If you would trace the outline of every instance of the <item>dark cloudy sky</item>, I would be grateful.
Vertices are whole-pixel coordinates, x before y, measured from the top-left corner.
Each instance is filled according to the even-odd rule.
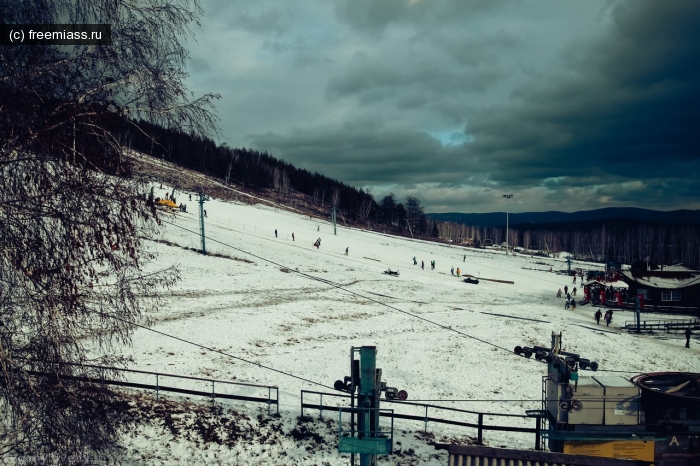
[[[202,0],[204,16],[196,32],[197,43],[190,43],[190,86],[195,93],[218,92],[224,98],[217,104],[222,141],[232,146],[253,148],[357,187],[369,188],[377,200],[391,191],[402,201],[408,194],[418,196],[428,212],[488,212],[505,210],[504,193],[513,193],[510,212],[557,210],[572,211],[611,206],[627,206],[669,210],[681,208],[700,209],[700,3],[696,0],[565,1],[551,0]]]

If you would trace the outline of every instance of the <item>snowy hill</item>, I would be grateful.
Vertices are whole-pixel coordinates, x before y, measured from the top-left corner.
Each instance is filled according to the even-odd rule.
[[[381,233],[338,226],[336,235],[331,224],[264,204],[251,205],[212,199],[205,203],[206,250],[221,256],[197,254],[200,242],[196,203],[186,201],[188,213],[168,214],[159,239],[147,243],[159,256],[150,268],[154,271],[177,265],[183,279],[173,287],[161,312],[152,316],[155,329],[301,378],[296,378],[145,330],[136,331],[133,347],[123,349],[137,369],[279,386],[281,418],[267,418],[266,408],[253,404],[219,402],[219,407],[236,413],[204,416],[198,409],[169,408],[180,413],[169,418],[147,415],[141,428],[124,436],[123,462],[135,464],[348,464],[348,455],[339,455],[335,443],[337,413],[324,413],[325,422],[299,419],[300,390],[333,391],[300,379],[306,379],[328,387],[348,374],[350,346],[377,345],[377,363],[389,385],[408,390],[410,400],[434,400],[430,404],[475,411],[520,414],[539,407],[544,364],[512,354],[515,345],[549,345],[551,332],[562,332],[565,349],[599,362],[601,370],[630,371],[629,377],[641,372],[675,370],[700,372],[697,344],[687,350],[679,334],[661,339],[624,333],[616,328],[634,317],[628,312],[616,312],[611,328],[596,325],[590,305],[564,311],[563,300],[555,298],[557,289],[572,285],[569,278],[548,271],[566,268],[564,261],[464,248],[389,236]],[[469,443],[476,430],[431,422],[424,436],[422,422],[398,420],[396,426],[398,455],[380,458],[380,464],[446,464],[447,452],[434,450],[427,441]],[[503,432],[484,432],[486,445],[528,449],[534,446],[534,435]],[[232,415],[248,434],[217,442],[197,434],[194,426],[219,423],[207,432],[230,432]],[[451,267],[460,267],[462,274],[515,282],[510,284],[482,280],[477,286],[451,275]],[[141,400],[146,412],[157,412],[153,401]],[[388,268],[401,271],[399,278],[383,274]],[[306,411],[306,415],[318,419],[319,411]],[[207,405],[206,400],[192,399],[196,406]],[[189,199],[187,192],[177,194],[178,200]],[[155,186],[156,195],[163,196],[165,190]],[[445,411],[436,417],[456,416]],[[474,422],[474,417],[463,417],[464,422]],[[216,417],[225,415],[229,425]],[[321,237],[319,249],[312,246]],[[341,401],[324,398],[323,403]]]

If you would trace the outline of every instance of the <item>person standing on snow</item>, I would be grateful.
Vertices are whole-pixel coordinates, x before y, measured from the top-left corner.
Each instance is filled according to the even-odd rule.
[[[348,256],[349,252],[349,247],[346,247],[345,255]]]
[[[276,239],[278,237],[278,233],[276,228],[275,230],[275,235]]]
[[[571,298],[570,302],[571,310],[574,311],[576,307],[576,303],[575,298]]]
[[[421,269],[424,270],[424,261],[421,261]]]
[[[601,323],[600,322],[600,320],[602,316],[602,313],[600,309],[598,309],[594,315],[597,324]]]
[[[451,270],[451,274],[454,275],[454,267],[452,267]]]
[[[461,271],[459,267],[458,267],[456,271],[458,279],[460,277]]]
[[[417,265],[417,261],[415,255],[413,258],[414,265]]]
[[[692,334],[690,327],[687,327],[684,333],[686,338],[686,341],[685,348],[689,348],[689,344],[690,338]]]
[[[292,235],[292,240],[295,241],[295,236],[293,232]]]
[[[565,301],[565,305],[564,308],[565,310],[569,308],[570,304],[570,301],[568,295]]]
[[[610,327],[609,326],[612,319],[612,312],[611,310],[607,310],[605,314],[604,319],[606,323],[606,326]]]
[[[556,296],[557,298],[561,298],[562,297],[562,293],[561,288],[560,290],[559,288]]]

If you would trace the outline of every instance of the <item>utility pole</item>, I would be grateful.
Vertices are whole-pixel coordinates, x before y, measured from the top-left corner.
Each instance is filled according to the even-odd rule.
[[[358,438],[365,439],[374,438],[378,433],[379,429],[378,425],[379,417],[379,391],[377,385],[376,354],[376,347],[370,346],[364,346],[360,348],[361,371],[358,401],[359,414],[358,419]],[[364,453],[360,453],[360,466],[375,466],[377,461],[376,455]],[[361,408],[374,408],[374,410],[365,410]]]
[[[506,198],[507,202],[507,219],[506,240],[506,255],[508,255],[509,243],[509,226],[508,219],[509,213],[508,206],[508,202],[513,196],[513,194],[504,194],[503,197]]]
[[[386,382],[382,382],[382,370],[376,367],[376,355],[377,351],[375,346],[363,346],[361,347],[351,347],[350,355],[351,365],[351,375],[335,382],[334,389],[347,392],[351,394],[351,425],[349,431],[343,429],[341,424],[338,439],[338,452],[351,454],[351,465],[355,466],[355,456],[359,453],[360,461],[360,466],[377,466],[377,455],[387,455],[393,453],[393,419],[391,430],[381,430],[379,423],[380,415],[381,393],[386,392],[386,399],[407,400],[408,392],[392,387],[387,387]],[[359,352],[361,358],[357,361],[354,354]],[[393,410],[382,410],[389,413],[393,417]],[[347,412],[347,408],[341,408],[341,418],[343,411]]]
[[[200,199],[198,201],[200,209],[200,220],[201,242],[201,250],[202,254],[206,254],[205,243],[204,215],[203,205],[206,199],[204,194],[200,191],[198,194]]]

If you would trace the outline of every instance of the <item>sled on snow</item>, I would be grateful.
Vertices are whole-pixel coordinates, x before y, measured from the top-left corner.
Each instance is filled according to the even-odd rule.
[[[465,284],[466,283],[475,284],[479,284],[479,280],[474,278],[468,277],[464,279]]]
[[[399,275],[399,271],[392,271],[391,269],[387,269],[387,270],[383,272],[385,274],[398,277]]]

